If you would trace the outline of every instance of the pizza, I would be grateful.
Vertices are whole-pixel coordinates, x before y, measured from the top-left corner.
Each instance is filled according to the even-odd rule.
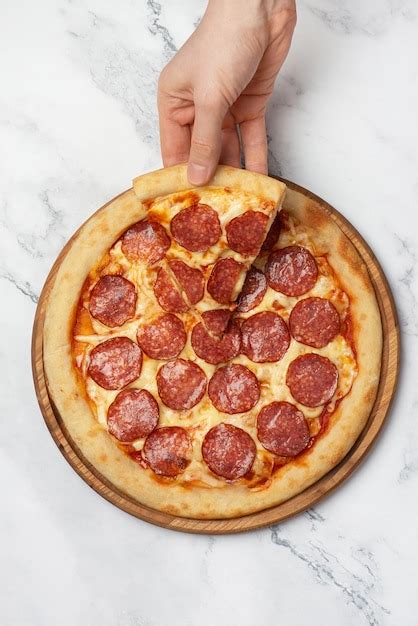
[[[143,505],[176,515],[199,519],[215,519],[241,516],[272,507],[298,494],[338,464],[354,444],[367,421],[377,393],[381,363],[382,333],[379,309],[367,270],[356,250],[325,209],[316,202],[266,176],[221,166],[208,186],[190,189],[183,164],[135,178],[134,187],[116,198],[90,218],[67,245],[47,299],[43,341],[44,365],[49,395],[71,440],[84,458],[112,485]]]

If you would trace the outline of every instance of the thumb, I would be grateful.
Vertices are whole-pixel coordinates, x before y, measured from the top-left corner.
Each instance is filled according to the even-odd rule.
[[[195,105],[195,116],[191,142],[188,170],[188,178],[190,183],[194,185],[203,185],[207,183],[213,175],[220,158],[222,137],[222,124],[226,111],[222,104],[203,104],[199,105]]]

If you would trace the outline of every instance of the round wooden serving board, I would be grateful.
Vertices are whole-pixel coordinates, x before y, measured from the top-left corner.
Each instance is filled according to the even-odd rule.
[[[43,332],[46,303],[59,266],[73,239],[68,242],[56,261],[43,288],[35,317],[32,341],[32,364],[35,387],[39,404],[49,431],[60,450],[70,464],[86,483],[102,496],[123,510],[145,521],[178,531],[215,534],[236,533],[275,524],[312,506],[341,484],[359,465],[371,448],[383,426],[395,390],[399,367],[400,343],[396,311],[392,295],[386,278],[370,247],[352,225],[337,211],[324,201],[305,189],[289,181],[284,180],[288,187],[317,202],[335,222],[356,248],[368,268],[380,307],[383,329],[383,348],[381,378],[376,400],[365,428],[356,443],[341,463],[317,482],[298,495],[275,507],[239,518],[216,520],[201,520],[178,517],[151,509],[140,504],[119,490],[100,474],[83,456],[66,431],[62,418],[53,406],[48,395],[43,364]]]

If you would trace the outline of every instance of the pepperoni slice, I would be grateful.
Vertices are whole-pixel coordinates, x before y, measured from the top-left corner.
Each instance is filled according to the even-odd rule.
[[[248,358],[257,363],[272,362],[280,360],[286,352],[290,343],[290,335],[286,323],[278,314],[268,311],[264,311],[256,314],[246,319],[241,325],[242,341],[242,351]]]
[[[266,276],[268,283],[274,290],[282,293],[288,296],[300,296],[313,288],[317,279],[318,271],[315,259],[312,255],[306,248],[296,245],[273,251],[270,255],[266,267]]]
[[[154,286],[154,293],[160,306],[167,312],[176,313],[185,313],[189,308],[168,274],[165,269],[161,268],[158,271],[157,277]]]
[[[142,350],[132,341],[126,337],[114,337],[99,344],[90,352],[90,360],[88,368],[88,373],[95,382],[104,389],[112,390],[121,389],[138,378],[141,372],[142,366]]]
[[[207,289],[213,299],[222,304],[229,304],[234,298],[234,291],[237,281],[244,266],[240,263],[231,258],[226,258],[218,261],[213,268],[207,284]]]
[[[99,279],[93,288],[90,294],[90,298],[89,309],[92,316],[105,325],[112,328],[123,324],[128,320],[134,318],[137,298],[135,287],[132,282],[119,275],[105,275]]]
[[[147,436],[156,428],[159,420],[159,408],[157,403],[151,393],[144,389],[125,389],[118,394],[108,410],[107,417],[108,428],[110,433],[120,441],[127,443]]]
[[[287,371],[286,382],[295,400],[308,407],[316,407],[324,404],[330,400],[336,391],[338,382],[338,371],[336,366],[327,358],[317,354],[311,353],[300,356],[290,363]]]
[[[217,212],[209,206],[204,204],[197,204],[181,210],[171,221],[171,232],[175,240],[183,247],[193,252],[205,252],[218,241],[221,235],[221,228]]]
[[[276,214],[276,215],[272,223],[265,239],[261,248],[262,251],[266,252],[270,252],[279,239],[280,234],[282,225],[281,216],[281,212]]]
[[[150,323],[138,329],[137,339],[138,343],[142,349],[150,358],[159,359],[168,359],[176,357],[181,352],[185,345],[187,338],[183,322],[173,314],[169,313],[160,316]]]
[[[250,471],[254,462],[256,455],[256,446],[254,441],[248,433],[242,429],[230,424],[222,423],[210,429],[203,440],[202,449],[202,455],[205,462],[213,473],[228,480],[235,480],[244,476]]]
[[[227,327],[231,317],[231,312],[227,309],[216,309],[214,310],[210,310],[203,312],[201,316],[207,331],[213,336],[221,338]]]
[[[180,260],[174,259],[168,262],[170,267],[181,287],[184,291],[190,304],[193,305],[199,302],[203,298],[204,292],[204,277],[202,273],[199,269],[189,267],[187,264]]]
[[[191,361],[182,359],[176,359],[167,363],[160,368],[157,373],[157,382],[158,392],[163,403],[170,408],[176,410],[187,410],[198,404],[205,394],[207,383],[206,375],[200,367]]]
[[[237,302],[237,311],[244,312],[248,312],[260,304],[263,299],[267,289],[267,281],[263,272],[252,266],[247,273],[244,284]]]
[[[159,428],[153,431],[146,439],[142,452],[144,459],[150,467],[156,474],[168,477],[175,477],[185,470],[190,461],[192,447],[190,437],[185,429],[177,426]]]
[[[157,222],[149,221],[144,219],[130,227],[123,235],[121,241],[122,252],[131,260],[141,260],[151,265],[162,259],[172,243],[163,226]]]
[[[241,215],[231,220],[226,227],[226,232],[228,243],[230,248],[243,255],[250,255],[257,254],[260,249],[265,238],[265,231],[269,220],[268,216],[261,212],[250,210]]]
[[[221,337],[212,336],[205,327],[203,323],[199,323],[193,327],[191,338],[192,347],[197,355],[208,363],[216,365],[222,362],[226,362],[239,354],[241,345],[241,333],[237,324],[234,322],[227,327],[227,328]]]
[[[335,338],[340,333],[340,320],[339,315],[335,307],[329,300],[315,297],[311,297],[300,301],[296,304],[291,313],[289,319],[290,330],[293,336],[298,342],[317,348],[322,348]]]
[[[230,364],[217,370],[210,380],[208,388],[208,394],[213,404],[219,411],[231,414],[242,413],[247,411],[254,407],[258,400],[260,395],[260,388],[259,383],[255,375],[245,366],[238,364]]]
[[[306,448],[310,440],[310,432],[308,424],[302,412],[294,405],[287,402],[281,401],[279,402],[274,402],[262,408],[257,419],[257,430],[258,438],[265,449],[279,456],[292,457],[296,456]]]

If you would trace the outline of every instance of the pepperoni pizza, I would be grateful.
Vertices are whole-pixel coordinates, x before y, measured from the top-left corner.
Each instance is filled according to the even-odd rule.
[[[148,174],[135,180],[133,188],[99,211],[80,229],[66,251],[48,299],[44,333],[44,360],[49,392],[72,439],[89,462],[114,485],[145,505],[178,515],[197,518],[235,517],[270,507],[296,495],[336,465],[354,444],[370,413],[378,387],[381,355],[381,322],[375,295],[366,269],[352,245],[320,206],[289,190],[280,212],[285,185],[267,177],[221,166],[209,186],[189,189],[184,165]]]

